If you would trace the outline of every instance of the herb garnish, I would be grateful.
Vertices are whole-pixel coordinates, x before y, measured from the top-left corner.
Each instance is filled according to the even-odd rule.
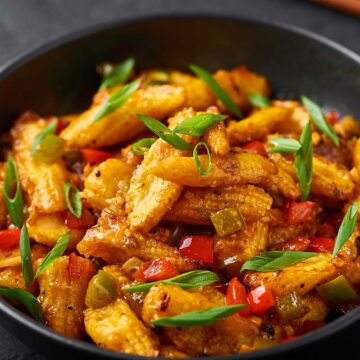
[[[122,290],[132,292],[148,291],[151,287],[157,284],[175,285],[180,287],[189,289],[203,286],[211,284],[219,280],[218,276],[213,272],[206,270],[196,270],[187,272],[165,280],[156,281],[143,284],[135,285],[127,287],[123,287]]]
[[[19,245],[23,277],[26,285],[28,288],[33,280],[33,272],[32,257],[30,245],[30,241],[27,228],[25,224],[24,224],[21,230]]]
[[[214,94],[225,106],[229,110],[239,118],[242,118],[242,113],[225,90],[212,75],[206,70],[196,65],[192,64],[190,66],[191,71],[203,80]]]
[[[136,142],[131,145],[131,151],[136,155],[141,156],[145,154],[156,140],[157,139],[151,138],[144,138]]]
[[[207,142],[202,141],[200,142],[198,142],[194,148],[193,153],[193,158],[196,166],[200,175],[207,175],[212,169],[212,163],[210,151],[206,143]],[[202,146],[206,149],[208,162],[207,160],[207,166],[205,170],[203,169],[200,161],[198,155],[198,147],[199,147]]]
[[[47,135],[51,134],[55,134],[58,125],[58,121],[59,120],[55,119],[51,121],[47,127],[38,134],[36,136],[30,152],[30,154],[31,158],[35,154],[36,150],[42,141]]]
[[[270,153],[293,153],[298,151],[301,147],[301,145],[299,141],[295,139],[287,138],[273,138],[269,140],[270,143],[274,145],[274,146],[270,151]]]
[[[82,212],[82,201],[80,195],[80,193],[76,186],[72,185],[70,181],[66,181],[63,188],[66,202],[67,208],[71,214],[78,218],[81,218]]]
[[[249,94],[247,97],[252,106],[262,108],[270,107],[271,104],[269,99],[267,97],[260,93],[251,93],[253,94]]]
[[[133,58],[129,58],[124,61],[120,63],[116,66],[108,73],[104,76],[103,80],[100,87],[100,90],[110,88],[115,86],[121,83],[126,83],[128,80],[130,76],[133,71],[135,65],[135,61]]]

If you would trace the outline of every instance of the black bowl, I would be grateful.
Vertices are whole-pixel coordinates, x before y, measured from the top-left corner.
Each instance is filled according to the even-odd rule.
[[[288,26],[231,18],[219,18],[199,16],[173,17],[134,19],[130,21],[103,25],[60,39],[18,59],[0,69],[0,131],[6,132],[15,118],[25,110],[34,110],[46,115],[79,111],[88,105],[99,83],[95,68],[98,63],[105,60],[118,61],[130,55],[136,57],[138,68],[162,67],[187,69],[189,63],[199,64],[210,70],[223,67],[228,68],[244,64],[268,77],[277,97],[296,97],[303,93],[317,101],[326,109],[334,109],[343,114],[350,113],[360,118],[360,57],[339,45],[311,33]],[[52,359],[68,357],[79,359],[134,359],[139,357],[102,350],[91,344],[64,337],[40,325],[4,301],[0,300],[0,311],[1,323],[24,343],[48,355]],[[298,358],[317,353],[324,355],[337,348],[340,334],[353,329],[360,318],[360,307],[320,329],[295,341],[249,354],[233,355],[228,359],[257,359],[275,356],[279,358]]]

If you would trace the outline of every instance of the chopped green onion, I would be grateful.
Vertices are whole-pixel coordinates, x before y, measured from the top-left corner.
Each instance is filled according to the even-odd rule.
[[[23,223],[23,198],[21,186],[18,175],[16,164],[12,156],[9,154],[6,170],[6,174],[4,183],[3,187],[3,191],[7,206],[8,212],[14,225],[18,227],[21,227]],[[14,183],[16,186],[16,191],[14,196],[12,198]]]
[[[136,155],[141,156],[145,154],[156,140],[157,139],[151,138],[145,138],[136,142],[131,145],[131,151]]]
[[[35,151],[33,156],[36,161],[51,164],[60,159],[64,152],[64,148],[65,140],[58,136],[51,134],[47,134],[42,140]]]
[[[239,118],[242,118],[242,113],[234,102],[224,89],[212,75],[211,73],[200,67],[192,64],[190,67],[191,71],[203,80],[214,94],[225,106],[229,110]]]
[[[336,256],[337,254],[353,233],[354,232],[357,221],[358,215],[358,204],[359,203],[355,202],[347,209],[347,211],[343,219],[338,231],[333,252],[333,256]]]
[[[267,251],[248,260],[244,263],[240,271],[251,270],[262,272],[280,270],[288,266],[308,259],[317,255],[316,253],[312,252],[288,251]]]
[[[141,83],[141,79],[138,79],[114,91],[108,98],[100,108],[96,114],[93,121],[96,122],[100,120],[104,117],[110,114],[116,110],[124,104],[128,99],[139,87]]]
[[[157,70],[159,71],[152,71],[146,78],[144,85],[148,86],[151,85],[161,85],[169,83],[170,79],[169,74],[167,71],[161,70]]]
[[[323,113],[320,107],[314,102],[305,96],[302,96],[301,99],[310,116],[311,119],[318,130],[323,133],[327,135],[332,141],[335,145],[339,147],[340,143],[339,139],[333,127],[329,123]]]
[[[27,291],[20,288],[11,288],[0,286],[0,295],[6,298],[11,301],[19,302],[26,307],[26,308],[35,319],[40,322],[44,324],[44,320],[42,312],[41,305],[37,298]]]
[[[236,232],[245,229],[246,225],[242,216],[238,208],[234,207],[229,207],[231,208],[226,208],[210,215],[210,217],[216,231],[219,236],[225,236]]]
[[[212,169],[212,163],[210,151],[206,143],[207,142],[202,141],[200,142],[198,142],[194,148],[193,153],[193,158],[197,168],[200,175],[207,175]],[[198,155],[198,147],[201,147],[199,146],[204,146],[206,150],[207,154],[208,162],[207,167],[205,170],[203,169],[200,161]]]
[[[309,121],[304,128],[301,135],[300,139],[301,147],[297,152],[295,158],[295,164],[297,175],[299,181],[300,191],[302,195],[303,200],[307,199],[309,195],[313,178],[313,174],[312,170],[313,164],[313,156],[312,135],[311,126]]]
[[[48,266],[52,263],[57,259],[62,256],[66,249],[69,243],[70,239],[71,232],[69,231],[61,237],[60,237],[55,245],[52,249],[47,255],[37,270],[35,274],[34,279],[36,279],[45,269]]]
[[[99,90],[110,88],[115,86],[121,83],[126,83],[128,80],[130,76],[133,71],[135,65],[135,61],[133,58],[129,58],[115,66],[110,72],[105,75]]]
[[[262,108],[270,107],[271,105],[270,101],[267,97],[260,93],[251,93],[253,94],[249,94],[247,97],[252,106]]]
[[[28,288],[33,280],[33,273],[32,256],[31,252],[30,241],[27,228],[25,224],[24,224],[21,231],[19,245],[22,268],[22,271],[25,283]]]
[[[192,150],[191,144],[190,146],[187,142],[177,135],[173,133],[173,131],[164,125],[164,124],[157,120],[148,116],[138,114],[137,116],[144,124],[146,126],[153,132],[158,136],[171,145],[176,148],[182,150]]]
[[[218,276],[213,272],[206,270],[196,270],[181,274],[169,279],[151,282],[150,283],[142,284],[131,286],[123,287],[122,290],[132,292],[148,291],[151,287],[157,284],[175,285],[184,288],[194,288],[203,286],[211,284],[219,280]]]
[[[301,145],[299,141],[295,139],[287,138],[273,138],[268,141],[275,146],[269,151],[272,153],[292,153],[296,152],[300,149]]]
[[[163,318],[156,320],[151,321],[151,324],[157,326],[182,327],[203,326],[212,324],[218,321],[228,317],[238,312],[242,309],[248,305],[239,304],[237,305],[230,305],[224,306],[203,310],[190,312],[181,314],[173,317]]]
[[[34,156],[35,152],[39,145],[46,136],[50,134],[55,134],[58,125],[58,121],[59,120],[55,119],[51,121],[47,127],[38,134],[35,138],[30,154],[31,157]]]
[[[64,185],[64,191],[65,199],[67,206],[67,207],[71,214],[78,218],[81,218],[82,212],[82,201],[81,199],[79,190],[73,185],[72,185],[70,181],[66,181]]]
[[[225,120],[228,116],[227,115],[213,114],[200,114],[186,119],[177,126],[173,131],[175,133],[179,133],[191,136],[198,137],[202,136],[208,128],[212,126],[218,122]]]

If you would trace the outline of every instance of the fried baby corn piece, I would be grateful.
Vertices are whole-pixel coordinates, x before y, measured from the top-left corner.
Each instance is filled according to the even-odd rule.
[[[244,144],[254,140],[261,139],[273,132],[278,124],[288,121],[293,110],[283,107],[270,107],[262,109],[246,118],[241,121],[231,121],[227,128],[229,138],[232,145],[240,144]]]
[[[348,116],[343,117],[340,121],[335,123],[334,125],[334,129],[336,133],[340,136],[345,139],[348,139],[354,136],[359,136],[360,134],[360,128],[359,124],[354,117],[348,115]]]
[[[119,196],[124,195],[126,191],[132,171],[131,166],[118,159],[108,159],[93,169],[90,174],[86,177],[82,197],[86,199],[90,206],[96,211],[100,211],[109,206],[111,201],[117,194],[120,190]]]
[[[360,138],[356,140],[355,145],[353,152],[353,164],[359,175],[360,173]]]
[[[271,161],[260,155],[252,153],[241,153],[237,154],[229,154],[224,156],[212,155],[212,170],[206,175],[200,175],[192,157],[183,157],[166,159],[150,170],[154,175],[179,184],[192,187],[221,187],[248,183],[253,184],[261,183],[268,177],[276,173],[276,166]],[[203,168],[206,168],[208,160],[206,155],[198,155]]]
[[[102,214],[98,221],[97,225],[87,231],[83,240],[77,246],[77,250],[86,257],[92,256],[102,258],[109,264],[126,261],[130,257],[138,257],[146,261],[158,258],[168,258],[181,271],[188,271],[196,268],[194,263],[180,254],[177,248],[168,246],[164,242],[168,239],[164,237],[164,233],[160,231],[153,233],[140,234],[129,230],[126,221],[126,214],[119,204],[115,200],[111,206],[103,210]]]
[[[30,212],[34,211],[39,212],[48,213],[66,210],[66,206],[63,189],[65,181],[70,177],[62,160],[59,160],[52,164],[41,163],[36,161],[30,154],[35,138],[49,123],[41,118],[35,121],[29,122],[26,114],[17,121],[11,132],[13,140],[13,154],[17,167],[22,188],[28,200],[30,208]]]
[[[251,185],[237,185],[229,187],[211,189],[193,188],[186,189],[178,201],[173,206],[169,212],[165,215],[164,220],[197,225],[211,225],[210,215],[225,208],[233,207],[237,207],[241,213],[244,219],[247,223],[256,221],[265,216],[270,209],[272,204],[272,198],[261,188]]]
[[[247,226],[246,230],[229,235],[221,237],[217,235],[214,236],[214,254],[217,266],[227,269],[232,274],[238,274],[241,267],[245,261],[265,251],[266,251],[268,240],[268,234],[269,228],[268,224],[260,221]]]
[[[204,139],[208,146],[212,154],[219,155],[227,155],[230,151],[230,145],[225,125],[223,122],[221,122],[214,125],[207,130],[204,135]]]
[[[159,352],[159,346],[158,341],[148,328],[140,321],[124,300],[120,299],[105,307],[97,309],[87,309],[85,312],[85,327],[88,334],[98,346],[125,353],[152,357],[156,357]]]
[[[66,140],[69,147],[75,147],[79,148],[88,147],[101,147],[113,145],[129,139],[140,133],[146,129],[145,125],[137,119],[136,114],[143,114],[161,120],[177,111],[185,103],[185,96],[183,88],[165,85],[159,86],[149,86],[138,90],[121,106],[115,111],[94,123],[94,118],[101,107],[106,100],[106,98],[100,103],[94,103],[90,108],[82,114],[66,128],[62,131],[61,136]]]
[[[126,210],[128,214],[128,219],[131,229],[146,232],[150,231],[153,227],[159,223],[163,216],[171,207],[179,197],[183,189],[181,185],[162,179],[151,174],[150,170],[166,159],[171,159],[177,161],[178,158],[186,152],[176,149],[162,139],[158,139],[151,147],[149,151],[145,154],[144,159],[140,166],[136,169],[130,181],[130,186],[126,198]],[[172,128],[187,118],[197,114],[190,108],[185,109],[174,116],[170,121],[170,128]]]
[[[350,173],[347,169],[329,161],[322,157],[318,156],[313,156],[313,176],[312,193],[318,194],[337,199],[342,200],[350,199],[353,195],[355,185],[351,177]]]
[[[70,231],[70,229],[66,226],[63,213],[58,212],[52,213],[36,213],[32,213],[26,223],[28,230],[30,238],[41,244],[51,247],[55,246],[56,242],[61,236]],[[85,230],[72,229],[71,232],[70,239],[69,248],[74,248],[76,245],[82,238],[85,234]]]
[[[84,336],[84,324],[85,296],[88,284],[91,278],[94,274],[94,267],[90,261],[81,257],[77,257],[78,264],[77,268],[80,273],[78,278],[74,279],[71,278],[68,270],[69,260],[69,256],[62,256],[49,265],[39,276],[40,295],[39,299],[41,303],[44,317],[50,328],[64,335],[79,339]]]
[[[257,330],[249,320],[238,316],[233,316],[212,325],[186,328],[176,327],[165,327],[165,336],[181,350],[191,355],[198,355],[203,354],[212,355],[239,352],[243,344],[251,344],[257,333]],[[171,317],[188,312],[208,309],[219,306],[218,304],[199,293],[189,292],[176,286],[168,286],[161,284],[152,287],[144,299],[143,316],[144,321],[149,324],[151,321],[165,317]]]
[[[263,284],[268,289],[272,290],[275,296],[284,295],[295,291],[301,296],[306,294],[318,285],[334,278],[338,275],[341,268],[344,264],[344,261],[339,258],[332,258],[332,255],[327,253],[322,253],[306,260],[287,267],[281,270],[270,272],[247,272],[244,278],[244,282],[253,289]]]

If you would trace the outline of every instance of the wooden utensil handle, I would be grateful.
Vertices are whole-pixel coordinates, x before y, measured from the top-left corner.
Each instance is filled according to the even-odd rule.
[[[349,12],[353,14],[360,15],[360,0],[312,0],[312,1],[329,6],[342,10]]]

